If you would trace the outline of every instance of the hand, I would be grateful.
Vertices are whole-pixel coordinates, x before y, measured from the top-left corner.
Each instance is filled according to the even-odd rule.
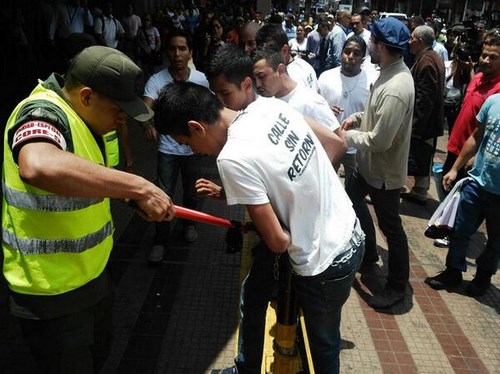
[[[153,124],[149,123],[144,126],[144,128],[147,140],[150,141],[156,141],[158,138],[158,133],[155,128]]]
[[[224,199],[225,195],[222,187],[211,181],[201,178],[196,181],[195,185],[195,189],[198,195],[203,196],[207,196],[211,198],[218,199]]]
[[[476,156],[472,157],[467,161],[467,162],[465,166],[465,170],[467,171],[471,169],[472,169],[473,165],[474,165],[475,157]]]
[[[338,106],[336,105],[331,105],[330,107],[333,112],[335,116],[339,116],[344,110]]]
[[[442,184],[445,191],[450,191],[452,185],[455,180],[456,180],[457,176],[457,172],[453,169],[449,171],[443,178]]]
[[[164,191],[150,182],[148,190],[145,195],[146,197],[142,199],[134,200],[138,207],[138,214],[144,219],[148,221],[156,221],[160,222],[165,220],[170,221],[175,217],[175,209],[171,199]]]
[[[352,118],[348,117],[341,123],[341,128],[346,131],[351,129],[355,127],[355,122]]]

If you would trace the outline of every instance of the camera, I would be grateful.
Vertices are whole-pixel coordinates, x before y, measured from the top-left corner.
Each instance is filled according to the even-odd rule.
[[[468,46],[459,46],[455,52],[458,59],[464,62],[468,62],[470,60],[471,56],[471,52]]]

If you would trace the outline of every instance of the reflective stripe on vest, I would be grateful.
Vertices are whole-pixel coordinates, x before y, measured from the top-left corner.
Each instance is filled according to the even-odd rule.
[[[15,190],[7,187],[4,182],[2,184],[4,197],[9,205],[26,209],[36,209],[41,211],[58,212],[72,211],[82,209],[99,203],[104,200],[101,198],[80,198],[55,195],[39,195],[28,192]]]
[[[113,226],[109,221],[107,224],[98,231],[77,239],[57,239],[53,240],[43,239],[26,238],[22,239],[17,237],[10,231],[4,228],[2,230],[2,236],[3,242],[13,248],[15,248],[24,255],[34,255],[60,253],[80,253],[99,244],[106,239],[106,237],[112,234]]]
[[[106,166],[110,167],[114,167],[118,166],[120,160],[119,149],[119,142],[118,135],[116,131],[111,131],[113,132],[108,133],[103,136],[104,145],[106,156]]]

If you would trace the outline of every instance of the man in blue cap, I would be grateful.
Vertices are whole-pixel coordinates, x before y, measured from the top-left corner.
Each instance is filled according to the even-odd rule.
[[[366,250],[362,267],[365,271],[379,260],[377,250],[375,228],[364,198],[368,193],[373,203],[379,226],[387,239],[389,253],[387,282],[382,292],[368,300],[368,304],[375,308],[388,308],[402,300],[404,296],[409,277],[409,253],[406,235],[399,215],[400,199],[400,190],[405,184],[407,172],[407,159],[409,151],[415,92],[413,79],[409,70],[404,63],[402,56],[410,38],[410,32],[402,22],[392,17],[374,21],[372,28],[370,57],[372,62],[380,65],[380,76],[374,85],[364,112],[353,114],[342,123],[348,145],[357,149],[357,168],[346,187],[348,193],[366,236]]]

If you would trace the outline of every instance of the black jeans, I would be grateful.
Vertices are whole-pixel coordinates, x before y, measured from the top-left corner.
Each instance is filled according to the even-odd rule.
[[[372,217],[364,199],[367,194],[370,195],[377,218],[379,227],[385,236],[387,241],[389,254],[388,259],[388,271],[387,286],[399,291],[404,291],[409,279],[409,250],[406,236],[399,213],[400,201],[400,190],[396,189],[392,190],[380,189],[375,188],[368,184],[356,169],[345,189],[353,203],[353,207],[364,231],[366,236],[365,243],[365,254],[363,262],[366,263],[374,262],[378,260],[375,229]]]

